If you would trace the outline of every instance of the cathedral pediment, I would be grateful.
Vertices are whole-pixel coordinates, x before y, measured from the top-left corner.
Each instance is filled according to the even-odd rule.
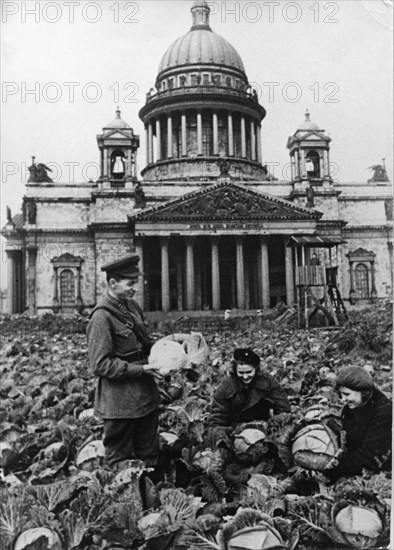
[[[318,133],[314,132],[311,133],[303,137],[303,140],[310,141],[314,141],[318,140],[321,141],[322,139],[322,135]]]
[[[105,135],[105,139],[128,139],[129,137],[129,135],[125,132],[123,132],[118,130],[116,131],[109,132]]]
[[[240,185],[232,183],[221,183],[195,192],[189,193],[158,207],[148,209],[130,217],[130,221],[143,222],[165,221],[169,222],[186,221],[216,221],[289,220],[316,220],[321,217],[321,213],[297,206],[288,201],[280,199],[263,193],[248,189]]]

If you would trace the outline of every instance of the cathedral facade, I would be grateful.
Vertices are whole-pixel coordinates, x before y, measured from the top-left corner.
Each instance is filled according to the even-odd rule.
[[[250,85],[240,55],[226,40],[212,31],[209,21],[210,8],[204,0],[198,0],[192,5],[192,29],[172,44],[162,58],[154,89],[149,92],[140,114],[146,134],[146,158],[141,181],[138,176],[139,137],[122,117],[120,109],[97,137],[101,171],[97,182],[79,183],[52,183],[45,165],[32,162],[21,213],[13,215],[9,212],[1,234],[6,238],[8,274],[7,309],[10,314],[28,310],[31,315],[51,312],[68,314],[92,309],[106,284],[101,266],[132,251],[139,252],[143,274],[137,298],[145,311],[182,311],[271,309],[281,302],[290,306],[299,301],[305,270],[309,265],[308,278],[319,271],[322,284],[331,284],[338,288],[345,302],[366,304],[388,295],[392,287],[392,208],[391,187],[383,164],[376,166],[373,177],[366,183],[335,183],[330,172],[330,137],[305,113],[305,119],[288,139],[289,177],[285,182],[273,178],[262,163],[262,124],[266,113]]]

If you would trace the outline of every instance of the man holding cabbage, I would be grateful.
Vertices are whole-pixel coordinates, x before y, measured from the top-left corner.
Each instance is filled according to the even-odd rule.
[[[158,408],[161,401],[155,378],[160,378],[158,367],[147,364],[152,343],[147,332],[142,310],[133,298],[137,290],[138,278],[143,274],[138,270],[139,255],[131,254],[117,261],[105,265],[100,269],[106,273],[107,287],[105,294],[92,311],[87,329],[89,361],[94,373],[98,377],[95,398],[95,413],[103,419],[104,425],[103,443],[105,448],[105,460],[108,465],[113,466],[124,460],[136,458],[143,460],[148,467],[157,466],[159,449],[158,432]]]

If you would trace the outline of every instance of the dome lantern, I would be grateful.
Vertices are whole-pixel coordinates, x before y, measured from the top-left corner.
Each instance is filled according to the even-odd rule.
[[[204,29],[211,30],[209,24],[209,20],[210,8],[205,0],[196,0],[193,5],[191,10],[193,17],[193,24],[191,30],[200,29]]]

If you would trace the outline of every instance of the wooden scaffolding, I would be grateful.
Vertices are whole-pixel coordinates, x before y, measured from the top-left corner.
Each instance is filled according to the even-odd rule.
[[[342,321],[349,318],[337,284],[338,266],[333,264],[332,249],[343,242],[328,238],[312,236],[297,236],[290,239],[286,245],[293,247],[295,262],[295,281],[298,322],[299,327],[309,328],[311,319],[319,311],[323,314],[326,326],[331,325],[339,326]],[[328,249],[329,257],[324,259],[323,266],[319,257],[316,253],[311,255],[311,250]],[[337,259],[337,249],[335,256]]]

